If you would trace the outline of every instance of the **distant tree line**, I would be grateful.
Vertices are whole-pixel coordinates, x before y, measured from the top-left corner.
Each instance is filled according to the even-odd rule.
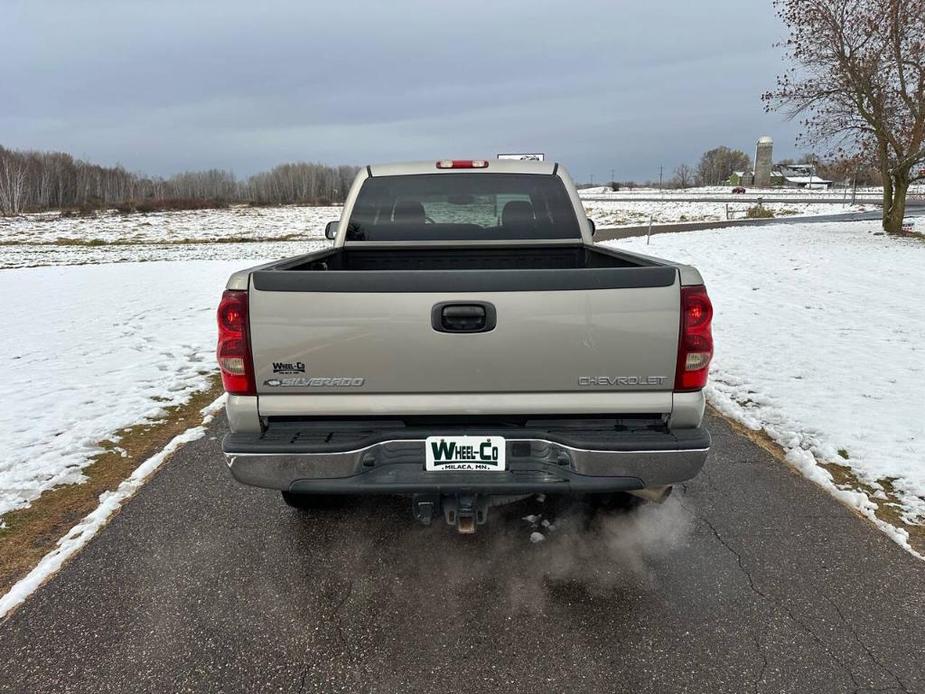
[[[87,210],[116,207],[124,211],[222,206],[231,203],[274,204],[329,204],[342,202],[359,167],[333,166],[305,162],[283,164],[240,181],[231,171],[214,169],[181,173],[167,178],[153,177],[127,171],[122,166],[107,167],[83,161],[61,152],[17,151],[0,147],[0,215],[14,215],[26,211],[57,209]]]

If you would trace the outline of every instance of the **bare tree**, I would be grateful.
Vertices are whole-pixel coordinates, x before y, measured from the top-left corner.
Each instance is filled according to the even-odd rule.
[[[7,215],[18,215],[22,209],[25,190],[28,162],[27,158],[18,152],[13,152],[0,148],[0,213]]]
[[[786,45],[787,57],[797,66],[778,78],[777,88],[763,95],[768,110],[781,109],[791,117],[803,115],[806,134],[802,139],[808,144],[829,144],[841,157],[854,155],[858,160],[876,162],[883,181],[883,229],[889,233],[900,233],[910,184],[925,179],[925,0],[774,0],[778,13],[790,31]]]
[[[675,187],[684,189],[693,185],[695,177],[695,172],[692,167],[691,167],[686,164],[681,164],[675,169],[673,178],[671,183]]]

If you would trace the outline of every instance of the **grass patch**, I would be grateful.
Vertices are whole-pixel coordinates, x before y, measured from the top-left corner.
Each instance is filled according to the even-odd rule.
[[[887,235],[894,238],[899,238],[910,239],[916,241],[921,242],[925,241],[925,234],[915,231],[903,231],[896,233]]]
[[[902,517],[903,509],[893,484],[894,478],[884,478],[877,480],[887,498],[883,499],[874,497],[876,489],[858,478],[856,474],[848,467],[837,463],[820,462],[819,465],[824,468],[832,475],[834,483],[840,488],[856,491],[863,491],[877,504],[876,517],[896,527],[905,529],[909,534],[909,543],[919,554],[925,554],[925,526],[907,524]]]
[[[215,209],[226,209],[230,206],[226,200],[215,198],[159,198],[155,199],[148,199],[125,201],[112,205],[113,209],[122,214],[162,212],[171,211],[181,211]]]
[[[774,218],[774,212],[760,204],[748,208],[746,214],[746,218],[751,219],[759,219]]]
[[[284,241],[307,240],[303,234],[293,233],[271,237],[252,237],[236,236],[220,237],[209,239],[201,239],[187,238],[163,242],[172,245],[222,244],[251,243],[274,242]],[[133,242],[137,244],[151,243],[152,242]]]
[[[88,239],[78,239],[62,237],[58,237],[55,241],[44,244],[40,243],[35,245],[75,246],[84,246],[93,247],[109,245],[111,243],[101,239],[96,238]]]
[[[877,518],[895,527],[905,529],[909,534],[909,544],[918,553],[925,554],[925,526],[910,524],[902,519],[902,505],[890,478],[877,480],[887,498],[885,500],[874,496],[876,489],[863,481],[847,466],[832,462],[822,462],[817,460],[817,465],[827,470],[832,476],[834,483],[839,489],[864,492],[877,506],[875,513]],[[763,431],[754,431],[725,416],[711,406],[710,411],[716,416],[725,420],[735,432],[748,438],[782,462],[786,463],[784,450]],[[845,449],[838,449],[839,456],[846,459],[849,452]],[[800,473],[788,464],[788,468],[796,474]]]
[[[85,201],[75,206],[65,208],[60,211],[60,218],[89,217],[97,216],[95,215],[106,208],[101,200],[95,199],[89,201]]]
[[[222,392],[221,380],[215,375],[206,390],[197,393],[185,404],[168,408],[161,419],[142,423],[116,432],[117,441],[107,440],[100,443],[102,450],[83,471],[87,479],[84,483],[59,487],[44,493],[28,507],[12,511],[3,517],[6,527],[0,530],[0,595],[6,593],[14,583],[26,575],[56,544],[72,527],[99,505],[99,494],[114,490],[145,460],[164,448],[172,438],[201,421],[200,410],[215,400]]]

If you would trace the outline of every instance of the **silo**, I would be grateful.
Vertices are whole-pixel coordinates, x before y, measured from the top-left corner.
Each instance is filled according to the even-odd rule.
[[[755,174],[754,183],[755,187],[763,188],[767,188],[771,186],[771,177],[773,154],[773,141],[771,137],[767,136],[762,136],[757,143],[755,161]]]

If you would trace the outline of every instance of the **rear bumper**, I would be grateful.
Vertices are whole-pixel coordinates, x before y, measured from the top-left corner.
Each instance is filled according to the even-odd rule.
[[[408,429],[390,431],[327,431],[279,425],[261,434],[231,433],[224,438],[223,449],[232,475],[243,484],[302,493],[337,494],[400,494],[472,492],[481,494],[578,493],[636,490],[678,484],[696,476],[705,462],[710,444],[710,435],[703,427],[672,432],[574,431],[499,430],[483,427],[449,431],[444,427],[432,432]],[[425,436],[465,433],[476,435],[500,434],[506,438],[507,470],[500,472],[429,472],[424,470]]]

